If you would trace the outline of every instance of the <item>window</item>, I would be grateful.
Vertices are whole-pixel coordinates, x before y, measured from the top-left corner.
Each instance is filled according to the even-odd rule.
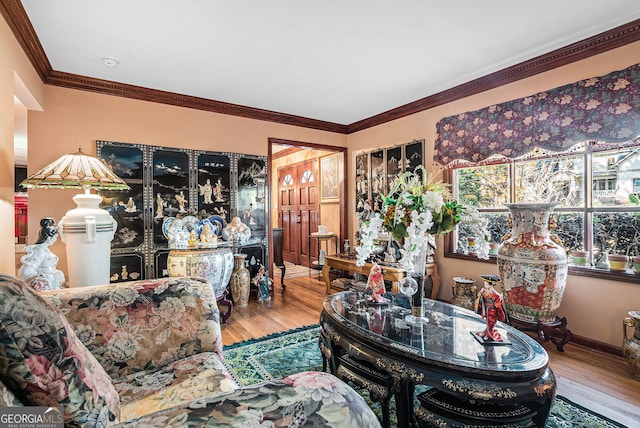
[[[305,170],[302,175],[301,179],[301,183],[309,183],[314,181],[313,173],[309,170]]]
[[[555,233],[561,238],[567,251],[582,249],[590,251],[595,262],[604,253],[617,253],[629,255],[640,255],[640,180],[640,173],[640,141],[636,140],[636,145],[613,149],[604,144],[595,142],[584,143],[560,154],[537,149],[518,159],[472,167],[461,167],[453,169],[454,193],[461,203],[475,207],[489,219],[490,242],[500,242],[507,231],[508,210],[503,204],[513,202],[558,202],[555,212],[558,227]],[[455,248],[448,248],[449,252],[466,253],[467,242],[464,227],[459,227],[455,239]]]

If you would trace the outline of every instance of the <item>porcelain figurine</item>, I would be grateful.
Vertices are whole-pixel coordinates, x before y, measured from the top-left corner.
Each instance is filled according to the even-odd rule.
[[[386,291],[381,267],[376,263],[374,263],[370,271],[367,284],[371,288],[372,292],[371,301],[378,303],[385,303],[388,301],[383,295]]]
[[[189,233],[188,243],[190,248],[193,248],[199,245],[199,238],[196,230],[192,229]]]
[[[240,218],[236,216],[231,221],[222,231],[222,236],[224,240],[231,241],[243,242],[249,239],[251,235],[251,230],[246,224],[242,222]]]
[[[33,288],[37,290],[51,290],[60,289],[65,282],[65,278],[63,272],[57,269],[58,257],[50,251],[48,247],[57,241],[58,234],[58,230],[52,218],[47,217],[40,220],[41,227],[36,244],[25,246],[26,255],[22,256],[21,261],[23,263],[18,272],[18,277],[22,279],[26,282]]]
[[[494,285],[500,281],[500,277],[493,275],[480,275],[485,280],[484,285],[478,294],[476,299],[474,308],[476,312],[480,313],[486,321],[486,327],[484,331],[478,332],[475,334],[485,341],[493,341],[502,342],[503,339],[495,327],[497,320],[506,321],[506,314],[502,305],[502,295],[495,290]]]
[[[260,303],[262,303],[271,300],[270,292],[270,288],[272,281],[266,273],[265,266],[261,265],[259,270],[253,280],[254,285],[258,288],[258,299]]]
[[[217,246],[217,236],[215,232],[211,223],[206,220],[203,224],[199,239],[200,239],[200,247],[213,247]]]

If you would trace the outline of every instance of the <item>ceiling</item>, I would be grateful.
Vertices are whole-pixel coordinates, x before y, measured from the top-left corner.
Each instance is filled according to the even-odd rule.
[[[456,1],[390,0],[277,0],[191,0],[184,2],[165,0],[62,0],[56,1],[22,0],[22,4],[53,70],[191,96],[344,125],[351,124],[530,59],[640,18],[640,0],[540,0],[533,2],[518,2],[510,0],[460,0]],[[116,68],[106,67],[102,58],[112,58],[119,62]]]

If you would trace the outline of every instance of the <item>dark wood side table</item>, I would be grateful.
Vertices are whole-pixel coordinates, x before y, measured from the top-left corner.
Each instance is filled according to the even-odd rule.
[[[286,228],[273,228],[273,243],[274,259],[274,263],[281,271],[281,285],[283,289],[287,287],[284,283],[284,279],[286,272],[286,268],[283,259],[283,233]]]

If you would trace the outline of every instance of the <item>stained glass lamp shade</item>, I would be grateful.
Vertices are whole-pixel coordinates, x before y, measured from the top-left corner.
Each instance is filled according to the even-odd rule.
[[[64,155],[44,168],[22,181],[21,186],[28,188],[78,188],[102,190],[128,190],[131,188],[111,170],[102,160],[94,156],[84,154],[80,148],[77,153],[69,154]]]
[[[99,158],[85,154],[79,149],[78,153],[66,154],[21,182],[21,186],[28,188],[85,188],[85,193],[76,195],[72,198],[78,207],[68,211],[60,221],[58,226],[62,240],[66,245],[69,285],[74,287],[105,284],[109,282],[110,272],[110,242],[114,236],[116,228],[116,222],[107,211],[99,207],[102,200],[101,196],[90,193],[90,189],[113,191],[118,190],[130,190],[129,186],[121,179]]]

